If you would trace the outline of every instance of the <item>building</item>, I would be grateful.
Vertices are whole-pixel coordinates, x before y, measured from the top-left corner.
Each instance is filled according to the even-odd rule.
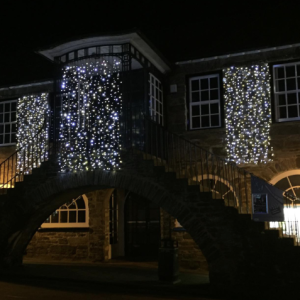
[[[134,32],[120,35],[90,37],[67,42],[38,52],[53,62],[56,76],[47,81],[0,88],[0,136],[2,168],[2,191],[13,187],[42,162],[54,157],[58,163],[55,170],[65,174],[96,169],[111,170],[122,169],[122,151],[126,149],[147,150],[147,154],[156,159],[156,165],[174,161],[174,166],[179,164],[183,177],[189,177],[200,186],[202,192],[212,192],[213,196],[244,213],[257,214],[248,195],[249,186],[248,179],[254,175],[282,190],[291,193],[286,203],[286,220],[292,223],[288,230],[285,223],[278,223],[279,219],[270,219],[270,227],[283,227],[283,233],[291,237],[299,232],[295,217],[287,217],[288,213],[297,214],[297,202],[300,195],[299,149],[300,89],[300,44],[261,49],[170,63],[139,33]],[[27,248],[27,256],[51,259],[63,259],[101,261],[125,255],[128,259],[155,259],[161,238],[173,238],[179,241],[180,261],[184,267],[207,269],[207,263],[201,251],[176,220],[158,205],[124,189],[105,187],[66,199],[63,206],[53,206],[53,213],[43,222]],[[271,216],[275,214],[277,206],[268,206],[259,199],[262,211]],[[178,147],[169,148],[170,138],[178,139]],[[12,154],[11,160],[4,160]]]

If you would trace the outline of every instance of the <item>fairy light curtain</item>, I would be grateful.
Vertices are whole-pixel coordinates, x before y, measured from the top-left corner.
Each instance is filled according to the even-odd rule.
[[[119,59],[110,57],[110,58],[98,60],[92,59],[77,62],[72,65],[68,65],[63,68],[62,93],[62,107],[59,137],[62,146],[59,155],[59,162],[62,172],[86,170],[101,168],[109,170],[119,168],[120,164],[120,131],[119,116],[121,108],[120,73],[121,64]]]
[[[48,134],[49,130],[49,122],[48,118],[49,114],[48,93],[24,96],[17,101],[17,149],[21,149],[17,154],[17,169],[26,173],[30,172],[31,168],[38,167],[43,160],[48,158],[48,142],[49,138]]]
[[[227,153],[228,159],[240,163],[266,163],[272,155],[272,150],[270,146],[271,107],[270,94],[270,79],[269,68],[267,64],[253,65],[249,67],[237,67],[233,66],[223,70],[223,75],[225,106],[225,114]]]

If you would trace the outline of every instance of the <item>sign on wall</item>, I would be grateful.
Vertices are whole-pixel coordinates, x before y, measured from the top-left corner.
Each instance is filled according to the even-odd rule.
[[[283,196],[282,191],[275,187],[269,184],[263,180],[257,177],[252,175],[251,178],[252,209],[253,219],[255,221],[284,221],[283,204]]]

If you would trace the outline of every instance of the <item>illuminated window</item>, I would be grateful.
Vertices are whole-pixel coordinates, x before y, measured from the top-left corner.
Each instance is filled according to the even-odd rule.
[[[299,109],[300,101],[300,62],[294,63],[275,65],[273,67],[274,88],[275,104],[275,111],[276,121],[281,122],[287,121],[300,120],[300,107]]]
[[[89,216],[88,211],[88,200],[85,195],[82,195],[61,206],[61,207],[52,213],[41,226],[41,228],[76,228],[80,227],[80,228],[89,226],[88,217]]]
[[[153,75],[149,72],[149,94],[150,108],[150,112],[151,118],[159,124],[163,125],[163,94],[162,85],[160,81]]]
[[[193,77],[189,79],[189,109],[190,125],[190,129],[197,129],[219,127],[221,126],[220,99],[220,90],[219,75],[217,74],[203,76]]]
[[[16,125],[17,127],[16,120],[16,100],[2,102],[0,102],[0,146],[7,145],[14,145],[16,142]]]

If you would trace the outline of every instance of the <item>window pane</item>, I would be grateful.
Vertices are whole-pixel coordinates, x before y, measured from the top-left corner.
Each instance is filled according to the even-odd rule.
[[[208,115],[209,113],[209,105],[207,104],[205,105],[201,105],[201,115]]]
[[[5,127],[5,133],[10,133],[10,124],[6,124]]]
[[[210,105],[211,114],[214,114],[219,113],[218,104],[216,103]]]
[[[288,104],[293,104],[297,103],[297,95],[294,93],[290,94],[287,95],[288,100]]]
[[[285,94],[280,94],[282,95],[278,95],[279,105],[286,105],[286,99]]]
[[[209,92],[207,91],[202,91],[201,94],[201,101],[205,101],[209,100]]]
[[[76,213],[78,212],[74,211],[70,211],[69,214],[69,223],[76,223]]]
[[[16,112],[12,112],[14,113],[11,113],[11,122],[17,121],[16,120]]]
[[[219,98],[218,94],[218,90],[211,90],[210,93],[210,100],[217,100]]]
[[[0,112],[3,112],[3,104],[0,104]]]
[[[16,111],[16,102],[15,101],[11,103],[11,111]]]
[[[285,91],[285,80],[280,80],[276,81],[276,91],[278,92]]]
[[[10,103],[5,103],[5,112],[10,112]]]
[[[298,117],[297,106],[296,106],[292,105],[294,106],[289,106],[288,109],[288,118],[293,118]]]
[[[12,134],[11,135],[11,143],[16,143],[16,134],[14,133]]]
[[[209,116],[204,116],[206,117],[202,117],[201,119],[202,125],[201,123],[202,127],[209,127]]]
[[[3,114],[0,114],[0,123],[3,123]]]
[[[212,115],[211,118],[211,126],[219,126],[219,115]]]
[[[192,120],[192,128],[200,128],[200,117],[193,117]]]
[[[217,90],[218,86],[218,78],[214,77],[216,78],[210,78],[210,89],[215,89],[216,88]]]
[[[279,118],[286,118],[287,117],[286,114],[286,107],[279,107]]]
[[[0,134],[3,134],[4,132],[4,125],[0,125]]]
[[[300,76],[300,65],[298,64],[296,68],[297,68],[297,76]]]
[[[3,144],[3,141],[4,135],[0,135],[0,144]]]
[[[295,90],[296,88],[296,82],[295,78],[291,78],[293,79],[287,79],[287,90]]]
[[[205,79],[201,79],[201,90],[209,89],[208,88],[208,80],[206,77]]]
[[[5,120],[4,121],[6,122],[10,122],[10,115],[11,114],[7,113],[5,115]]]
[[[275,73],[275,75],[277,79],[284,78],[284,67],[277,67]]]
[[[199,89],[199,80],[193,80],[192,79],[191,84],[192,91],[198,91]]]
[[[78,211],[78,222],[81,223],[85,223],[86,222],[85,211]]]
[[[193,92],[192,95],[192,102],[199,102],[200,101],[199,92]]]
[[[58,223],[59,217],[59,212],[56,211],[52,214],[51,219],[51,223]]]
[[[83,199],[82,198],[82,197],[76,201],[78,208],[79,209],[85,209],[85,204]]]
[[[10,143],[10,134],[6,134],[5,137],[5,143]]]
[[[12,125],[12,132],[16,132],[16,123],[15,123],[13,124]]]
[[[67,223],[67,218],[68,212],[66,211],[60,211],[60,223]]]
[[[292,66],[287,66],[286,69],[286,77],[295,77],[295,67],[294,65]]]
[[[197,104],[196,106],[192,106],[192,116],[196,116],[200,115],[200,108]]]

